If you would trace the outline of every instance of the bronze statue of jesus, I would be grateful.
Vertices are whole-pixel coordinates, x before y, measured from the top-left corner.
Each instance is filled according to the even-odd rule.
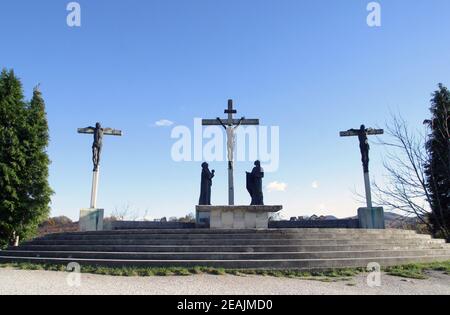
[[[102,148],[103,146],[103,136],[106,135],[121,136],[122,134],[121,130],[117,130],[110,128],[102,128],[101,124],[98,121],[94,127],[81,128],[77,131],[80,133],[93,134],[94,140],[92,147],[92,159],[94,167],[92,171],[97,172],[100,164]]]

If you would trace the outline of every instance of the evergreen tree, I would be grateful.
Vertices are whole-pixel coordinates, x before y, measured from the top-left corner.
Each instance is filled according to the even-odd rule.
[[[24,136],[26,145],[24,146],[26,159],[26,168],[23,173],[23,178],[24,182],[21,199],[24,205],[20,209],[20,223],[23,228],[20,231],[21,237],[26,237],[34,235],[39,224],[47,219],[50,212],[50,198],[52,193],[48,181],[50,161],[46,150],[49,142],[49,134],[44,102],[41,92],[37,86],[34,90],[32,99],[27,109],[27,116],[26,128]]]
[[[20,81],[16,78],[13,71],[9,71],[3,70],[0,76],[0,237],[3,244],[12,242],[17,233],[15,227],[16,223],[15,216],[20,206],[19,194],[19,190],[22,184],[20,173],[25,166],[25,158],[23,150],[21,148],[21,134],[25,124],[26,103],[25,104]]]
[[[49,138],[44,102],[38,89],[35,89],[32,101],[29,103],[25,102],[20,81],[12,71],[3,70],[0,76],[0,245],[17,243],[19,239],[31,237],[39,224],[48,216],[51,191],[48,184],[48,170],[49,160],[46,151]]]
[[[433,229],[432,233],[436,236],[444,237],[450,241],[450,128],[449,124],[450,110],[450,93],[448,89],[439,83],[439,88],[433,95],[430,109],[432,116],[431,120],[426,121],[431,131],[426,146],[429,155],[429,159],[425,167],[427,179],[427,187],[430,195],[432,211],[430,215],[430,222]]]

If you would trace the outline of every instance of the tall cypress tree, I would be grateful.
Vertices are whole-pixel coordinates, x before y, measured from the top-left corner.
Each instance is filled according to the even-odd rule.
[[[25,124],[26,104],[25,104],[20,81],[16,78],[13,71],[9,71],[3,70],[0,76],[0,235],[2,244],[11,243],[17,233],[15,227],[16,223],[15,216],[20,206],[19,194],[19,190],[22,184],[20,173],[25,166],[25,158],[23,150],[21,148],[21,134]]]
[[[51,192],[48,183],[48,169],[49,161],[46,151],[48,143],[48,130],[44,102],[37,88],[30,103],[25,102],[20,81],[12,71],[3,70],[0,76],[0,245],[13,244],[20,239],[29,237],[34,233],[39,223],[48,215]]]
[[[24,205],[20,209],[19,221],[22,227],[20,233],[22,237],[27,237],[34,234],[37,226],[47,218],[50,212],[50,199],[52,192],[48,184],[49,167],[50,161],[46,150],[49,142],[49,134],[44,102],[41,92],[37,86],[34,90],[32,99],[27,108],[26,123],[24,147],[26,159],[26,168],[23,173],[23,178],[24,182],[21,199]]]
[[[426,172],[428,190],[430,193],[432,211],[430,215],[430,222],[433,228],[433,234],[450,240],[450,128],[449,124],[450,110],[450,93],[448,89],[439,83],[439,89],[433,95],[430,109],[432,116],[431,120],[426,121],[430,128],[431,132],[426,145],[429,155],[429,160],[425,168]]]

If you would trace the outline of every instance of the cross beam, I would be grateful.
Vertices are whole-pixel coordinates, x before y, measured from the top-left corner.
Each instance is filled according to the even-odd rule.
[[[229,116],[225,119],[215,118],[217,119],[203,119],[202,121],[202,125],[205,126],[219,126],[225,124],[228,126],[247,125],[255,125],[253,126],[259,125],[259,119],[245,119],[245,117],[244,117],[240,119],[234,119],[234,114],[237,114],[237,110],[233,108],[233,100],[229,100],[228,103],[228,108],[223,112]]]
[[[123,132],[120,130],[118,130],[110,128],[103,128],[104,132],[103,133],[104,135],[117,136],[123,136]],[[93,127],[88,127],[86,128],[78,128],[78,130],[77,130],[79,134],[94,134],[95,132],[95,128]]]
[[[228,106],[224,113],[228,115],[226,119],[222,119],[218,118],[214,119],[202,119],[202,126],[222,126],[226,129],[227,133],[228,164],[228,188],[229,204],[230,206],[234,205],[234,188],[233,161],[235,142],[235,131],[239,126],[244,125],[248,125],[259,126],[259,119],[246,119],[244,116],[240,119],[234,119],[234,115],[237,114],[237,110],[233,106],[233,100],[228,100]]]
[[[359,136],[360,132],[359,130],[351,129],[353,130],[339,132],[341,137],[346,137]],[[366,134],[369,135],[380,135],[384,134],[384,130],[382,129],[366,129]]]
[[[240,122],[241,124],[242,125],[255,125],[255,126],[259,125],[259,119],[242,119],[244,120],[233,119],[230,125],[234,126],[239,124]],[[205,126],[214,126],[221,125],[221,123],[217,120],[219,119],[205,119],[203,120],[202,121],[202,125]],[[229,123],[228,119],[227,121],[226,119],[225,122]]]

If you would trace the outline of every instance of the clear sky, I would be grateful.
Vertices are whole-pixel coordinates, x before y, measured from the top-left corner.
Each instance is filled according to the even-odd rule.
[[[362,122],[368,126],[383,127],[392,112],[400,112],[410,124],[419,126],[427,118],[430,95],[439,82],[450,85],[449,0],[381,0],[382,27],[372,28],[366,24],[368,0],[92,0],[81,0],[81,28],[70,28],[66,23],[68,1],[1,0],[0,5],[0,67],[13,68],[22,80],[27,96],[31,97],[32,87],[39,82],[46,102],[51,135],[49,154],[52,161],[50,181],[55,193],[52,204],[52,215],[65,215],[77,220],[79,209],[89,206],[91,182],[91,137],[77,134],[77,128],[89,126],[100,120],[105,127],[123,129],[124,138],[105,138],[98,205],[108,213],[128,206],[136,216],[181,216],[193,211],[199,196],[200,162],[173,162],[170,150],[175,141],[170,136],[173,127],[183,125],[193,128],[193,119],[222,117],[228,98],[234,98],[240,116],[260,119],[264,126],[280,126],[280,165],[276,172],[266,174],[265,185],[275,182],[287,185],[283,191],[265,192],[266,204],[284,204],[284,215],[331,214],[341,217],[355,215],[359,204],[352,191],[364,189],[357,139],[339,139],[339,131],[358,127]],[[210,164],[217,172],[212,199],[215,204],[225,204],[227,200],[226,162],[215,162]],[[251,170],[252,162],[241,162],[236,165],[236,202],[244,204],[250,202],[245,187],[245,170]],[[382,177],[382,148],[372,145],[372,176]],[[173,126],[157,127],[155,123],[161,120],[172,121]]]

